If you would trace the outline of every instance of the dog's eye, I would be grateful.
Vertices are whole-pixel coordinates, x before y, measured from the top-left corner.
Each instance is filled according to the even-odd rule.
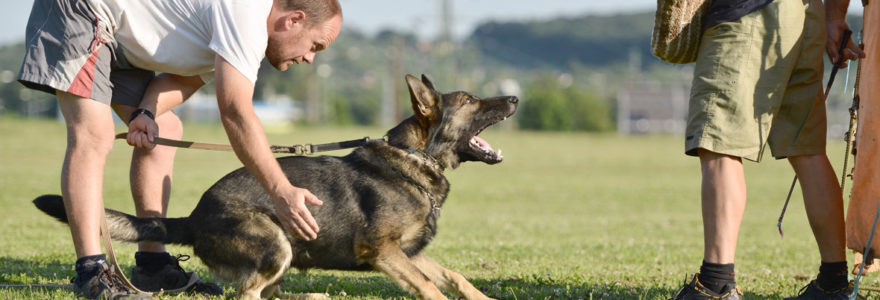
[[[465,103],[468,104],[472,104],[477,102],[477,99],[476,99],[472,97],[469,97],[465,99]]]

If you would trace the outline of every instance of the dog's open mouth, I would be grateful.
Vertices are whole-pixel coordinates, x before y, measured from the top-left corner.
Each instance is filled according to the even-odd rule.
[[[477,136],[475,136],[470,139],[469,145],[471,149],[477,153],[480,160],[489,163],[496,162],[500,162],[503,158],[501,149],[494,150],[489,143],[485,140]]]
[[[502,152],[500,148],[496,150],[484,139],[478,136],[484,129],[507,118],[506,116],[494,122],[491,122],[481,129],[477,130],[473,137],[470,138],[468,145],[468,154],[472,155],[476,160],[491,164],[500,163],[503,159]]]

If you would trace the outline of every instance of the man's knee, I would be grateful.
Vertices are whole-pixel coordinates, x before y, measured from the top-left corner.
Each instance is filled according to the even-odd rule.
[[[163,113],[156,118],[157,125],[159,126],[162,137],[174,139],[180,139],[182,136],[183,127],[180,119],[172,110],[167,112]]]

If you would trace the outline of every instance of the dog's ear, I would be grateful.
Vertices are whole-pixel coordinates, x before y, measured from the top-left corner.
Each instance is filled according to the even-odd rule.
[[[422,75],[422,82],[430,89],[436,91],[436,89],[433,83],[429,77],[427,75],[423,74]]]
[[[426,121],[433,120],[436,114],[435,107],[436,109],[436,92],[422,81],[411,75],[406,75],[406,79],[410,92],[413,109],[417,117],[424,125]]]

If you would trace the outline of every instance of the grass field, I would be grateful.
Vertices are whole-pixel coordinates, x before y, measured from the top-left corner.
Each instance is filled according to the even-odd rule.
[[[493,166],[470,162],[446,173],[453,187],[439,219],[439,234],[426,251],[439,262],[462,273],[487,295],[501,299],[667,299],[681,284],[687,274],[697,271],[702,257],[702,232],[699,202],[699,160],[684,156],[681,136],[632,136],[548,133],[489,130],[481,134],[495,147],[504,149],[505,162]],[[44,193],[59,193],[59,174],[65,146],[65,130],[60,122],[0,117],[0,280],[0,284],[67,284],[72,276],[75,257],[67,227],[41,214],[29,201]],[[819,257],[806,220],[800,193],[796,191],[784,222],[785,239],[779,238],[775,224],[793,175],[786,161],[766,160],[760,164],[746,163],[749,201],[740,236],[737,257],[737,280],[749,299],[778,299],[795,294],[818,270]],[[282,289],[288,292],[326,292],[336,299],[393,299],[411,297],[379,273],[312,270],[305,274],[289,272]],[[241,165],[232,153],[179,150],[169,216],[186,216],[210,184]],[[384,128],[326,128],[268,127],[269,139],[273,144],[320,143],[369,136],[382,136]],[[135,211],[128,190],[129,146],[118,140],[107,165],[104,189],[105,206],[128,212]],[[73,297],[67,290],[0,288],[0,299],[64,299]],[[225,143],[225,136],[220,125],[187,124],[184,139]],[[133,266],[134,245],[116,244],[124,269]],[[843,142],[831,141],[829,151],[836,169],[842,166]],[[194,269],[210,281],[212,277],[198,258],[184,263],[184,268]],[[880,282],[874,274],[865,277],[861,283],[876,286]],[[190,248],[170,247],[172,253],[192,254]]]

